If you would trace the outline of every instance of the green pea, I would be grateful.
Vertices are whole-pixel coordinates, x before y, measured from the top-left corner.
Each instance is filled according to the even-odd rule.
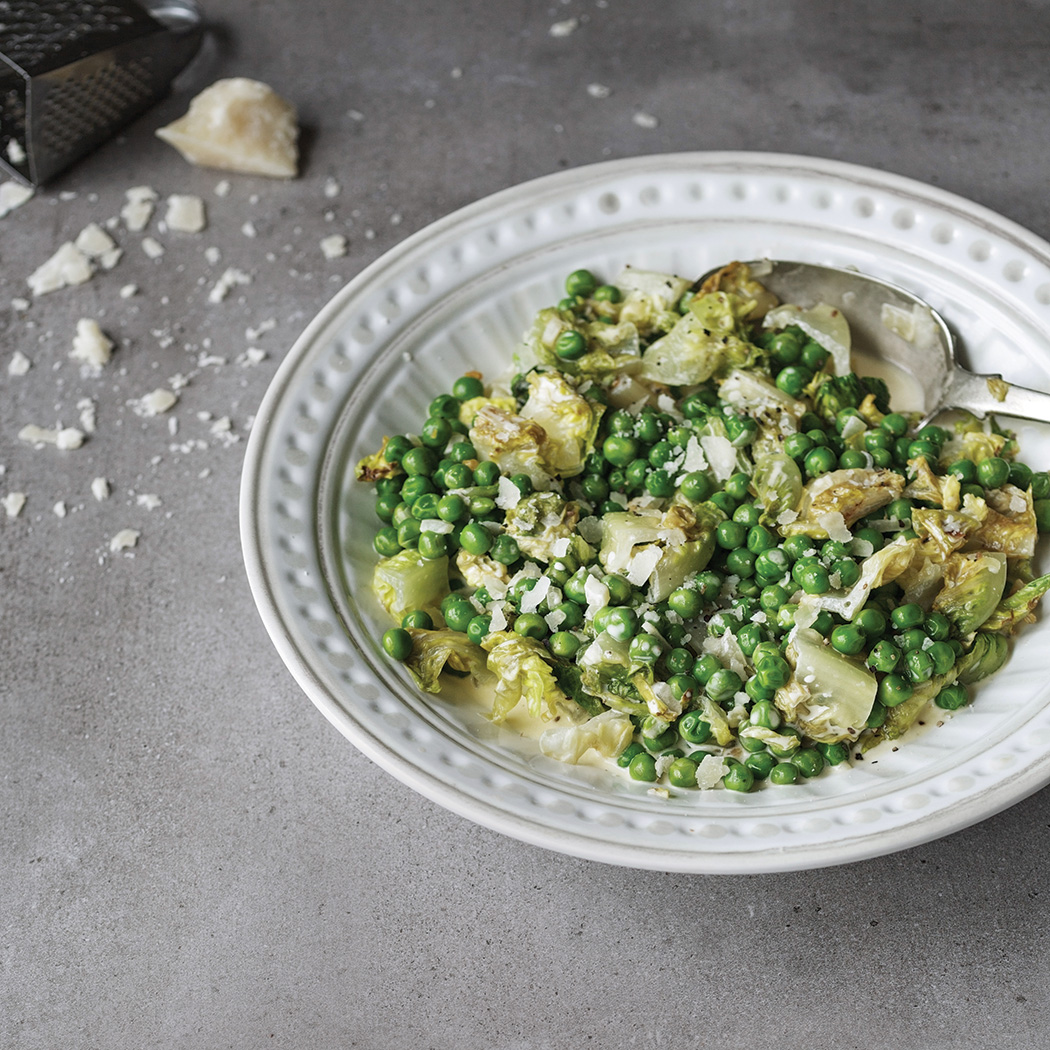
[[[627,768],[636,756],[644,753],[644,748],[638,741],[631,741],[616,759],[618,767]]]
[[[479,376],[467,374],[454,381],[451,388],[453,396],[462,402],[484,395],[484,386]]]
[[[739,501],[743,500],[747,496],[751,478],[747,473],[742,472],[738,472],[731,475],[725,482],[723,487],[725,492],[735,500]]]
[[[650,445],[659,442],[663,435],[664,428],[658,416],[648,410],[643,410],[636,423],[636,429],[637,435],[642,442]]]
[[[966,688],[962,685],[952,684],[941,689],[933,702],[943,710],[957,710],[966,704],[968,699]]]
[[[925,619],[925,615],[921,606],[915,603],[910,603],[898,606],[891,611],[890,618],[893,625],[899,630],[904,630],[922,625]]]
[[[384,460],[389,463],[401,463],[403,458],[404,454],[414,447],[412,442],[406,435],[398,434],[390,438],[385,447],[383,453]]]
[[[421,533],[421,528],[419,522],[410,518],[401,523],[397,528],[397,534],[399,545],[404,549],[411,549],[416,547]]]
[[[766,701],[771,700],[775,697],[776,690],[764,686],[756,673],[747,679],[744,685],[744,692],[754,701]]]
[[[619,288],[613,285],[604,284],[598,286],[592,294],[592,298],[598,301],[617,303],[621,301],[623,297]]]
[[[566,293],[570,296],[578,296],[589,297],[596,290],[597,282],[593,274],[588,269],[579,269],[569,274],[565,282]]]
[[[768,349],[775,363],[781,366],[794,364],[800,359],[804,337],[797,329],[786,329],[774,335],[769,341]]]
[[[382,646],[385,652],[393,659],[403,662],[407,660],[411,654],[413,646],[412,638],[408,631],[402,628],[391,628],[382,635]]]
[[[790,761],[804,778],[811,778],[817,776],[824,770],[824,759],[820,752],[814,748],[799,748],[792,756]]]
[[[935,672],[935,667],[933,658],[927,650],[919,649],[913,649],[905,652],[904,657],[904,666],[906,675],[911,682],[917,684],[928,681],[932,678]]]
[[[882,639],[870,650],[866,663],[874,670],[885,673],[893,672],[897,668],[901,658],[901,652],[895,644],[887,639]]]
[[[1019,461],[1010,462],[1009,473],[1009,482],[1022,490],[1027,490],[1031,484],[1032,480],[1033,472],[1027,465]]]
[[[522,613],[514,620],[513,629],[520,636],[541,640],[545,638],[548,632],[547,626],[543,617],[537,613]]]
[[[637,630],[637,617],[633,609],[625,606],[606,606],[598,611],[594,617],[594,628],[596,633],[606,632],[617,641],[625,642],[634,636]]]
[[[726,668],[721,668],[713,673],[704,685],[710,698],[719,703],[732,699],[736,693],[742,690],[743,682],[739,675],[733,670]]]
[[[870,544],[872,549],[872,553],[881,550],[885,542],[882,533],[871,527],[867,526],[854,530],[853,552],[857,553],[858,542],[861,544]]]
[[[442,497],[438,500],[436,509],[438,517],[442,520],[453,523],[460,521],[467,517],[469,513],[469,508],[466,502],[461,496],[450,494]]]
[[[432,450],[423,446],[416,446],[405,452],[401,460],[401,465],[408,475],[424,475],[429,476],[434,470],[437,464],[437,458]]]
[[[883,725],[887,716],[887,708],[882,702],[876,700],[868,717],[865,724],[867,728],[877,728]]]
[[[444,488],[448,490],[457,490],[471,488],[475,482],[475,472],[463,462],[454,462],[444,470],[442,478]]]
[[[864,649],[866,644],[866,637],[863,631],[858,627],[850,624],[836,626],[831,633],[830,641],[833,649],[846,655],[856,655]]]
[[[847,760],[849,756],[848,748],[841,742],[834,743],[818,743],[816,747],[823,757],[826,764],[830,766],[838,765]]]
[[[868,467],[869,461],[867,454],[858,450],[848,449],[839,455],[838,464],[839,468],[844,469],[864,469]]]
[[[736,635],[738,644],[744,653],[749,657],[752,655],[755,649],[764,639],[764,634],[762,626],[756,623],[746,623]]]
[[[756,555],[776,548],[778,544],[777,534],[767,527],[760,524],[754,524],[749,528],[746,539],[747,549]],[[746,506],[754,506],[749,504]]]
[[[763,687],[769,689],[778,689],[787,685],[791,678],[792,671],[790,665],[781,657],[764,660],[759,662],[756,668],[756,676]]]
[[[873,454],[877,451],[887,451],[892,452],[893,442],[892,435],[881,429],[872,429],[864,433],[862,440],[865,449],[869,454]]]
[[[822,565],[806,565],[801,572],[798,581],[803,591],[808,594],[818,595],[826,593],[831,589],[828,572]]]
[[[762,700],[753,705],[748,719],[752,725],[772,730],[776,730],[781,725],[781,716],[774,704],[767,700]]]
[[[654,470],[646,474],[644,482],[645,489],[648,494],[657,498],[668,498],[674,495],[676,487],[674,478],[664,470]]]
[[[747,579],[753,575],[756,556],[745,548],[741,547],[728,552],[726,559],[726,568],[731,574]]]
[[[903,414],[897,413],[890,413],[883,418],[880,424],[881,427],[893,436],[897,438],[901,437],[907,432],[909,425],[908,419]]]
[[[633,663],[653,666],[659,659],[663,652],[663,647],[657,639],[647,633],[637,635],[631,639],[628,649],[628,656]]]
[[[904,678],[896,674],[887,674],[879,684],[878,699],[884,707],[888,708],[897,706],[911,697],[913,690],[912,685]]]
[[[791,762],[787,761],[777,762],[768,775],[771,783],[782,785],[794,784],[797,781],[799,774],[798,768]]]
[[[481,524],[477,522],[471,522],[463,527],[460,538],[461,547],[469,554],[477,556],[486,554],[493,545],[493,537],[491,532]]]
[[[852,558],[843,558],[833,562],[830,568],[831,573],[838,575],[839,579],[838,587],[847,589],[851,588],[859,581],[861,574],[861,568]]]
[[[767,750],[762,752],[748,755],[744,760],[744,764],[751,772],[755,780],[766,780],[777,763],[777,759]]]
[[[667,600],[671,609],[686,620],[695,619],[703,611],[703,597],[695,590],[684,588],[678,588],[669,595]]]
[[[444,449],[451,437],[452,431],[448,421],[440,417],[431,417],[423,425],[420,432],[420,439],[425,446],[435,449]]]
[[[722,664],[713,654],[709,653],[698,657],[694,665],[693,671],[693,675],[701,685],[706,686],[715,673],[722,669]]]
[[[729,759],[730,768],[721,780],[726,789],[741,792],[748,792],[752,789],[754,781],[754,774],[750,768],[734,759]]]
[[[434,560],[445,556],[448,551],[448,542],[445,534],[427,531],[419,533],[417,545],[420,555],[429,560]]]
[[[918,439],[913,441],[908,445],[907,458],[910,460],[921,457],[931,464],[935,463],[938,455],[938,449],[933,443],[925,440]]]
[[[577,331],[571,329],[563,332],[555,339],[554,352],[559,358],[569,361],[577,360],[585,355],[587,351],[587,343],[585,337]]]
[[[422,521],[438,517],[438,510],[439,498],[436,493],[425,493],[413,502],[411,509],[411,517],[418,521]]]
[[[950,622],[944,614],[935,611],[928,613],[923,623],[923,628],[926,634],[932,639],[936,641],[945,641],[949,638],[951,627]]]
[[[801,359],[803,364],[814,373],[822,369],[831,355],[816,342],[811,339],[806,342],[802,349]]]
[[[555,656],[571,659],[576,654],[582,643],[575,635],[568,631],[557,631],[550,636],[547,643],[550,650]]]
[[[667,770],[668,781],[672,786],[680,788],[691,788],[697,786],[697,763],[688,758],[684,757],[675,759],[669,766]]]
[[[718,546],[726,550],[732,550],[742,547],[746,542],[748,531],[745,526],[737,522],[730,520],[721,522],[716,526],[716,541]]]
[[[494,462],[486,460],[478,463],[473,472],[475,484],[482,487],[488,487],[496,484],[500,474],[499,466]]]
[[[628,765],[628,773],[632,779],[645,782],[654,782],[657,778],[655,759],[648,752],[642,751],[633,756]]]
[[[790,757],[797,749],[801,743],[799,730],[792,726],[782,726],[777,730],[786,740],[784,745],[770,743],[769,748],[770,752],[779,758],[783,758]]]
[[[705,601],[713,601],[718,598],[724,581],[720,575],[712,570],[708,569],[697,575],[695,582],[697,591]]]
[[[398,553],[402,548],[399,541],[397,528],[389,526],[379,529],[373,539],[373,547],[381,557],[390,557]]]
[[[821,474],[834,470],[838,464],[838,458],[833,450],[825,446],[818,446],[807,454],[804,460],[804,467],[807,475],[811,478],[817,477]]]
[[[1005,484],[1009,478],[1010,464],[1000,457],[989,457],[978,461],[976,468],[978,482],[988,489],[998,488]]]
[[[754,567],[756,575],[762,580],[768,580],[775,583],[780,580],[790,571],[790,558],[783,548],[778,547],[760,552],[756,555]]]
[[[812,371],[804,366],[796,365],[788,365],[778,373],[775,382],[777,387],[784,393],[791,397],[796,398],[800,397],[803,391],[813,377]]]
[[[687,499],[695,503],[702,502],[709,498],[713,490],[712,482],[704,473],[697,471],[686,474],[679,487],[682,494]]]
[[[711,727],[703,718],[699,711],[690,711],[683,715],[678,721],[678,730],[683,739],[692,744],[697,745],[703,744],[709,739],[711,732]]]
[[[715,491],[709,498],[709,501],[721,510],[727,517],[731,517],[739,502],[723,490]]]
[[[470,640],[476,644],[480,644],[487,636],[491,630],[491,617],[486,615],[476,615],[468,622],[466,632]]]
[[[805,455],[813,449],[814,445],[813,440],[803,433],[794,433],[785,438],[784,443],[784,450],[787,455],[796,460],[804,459]]]
[[[477,458],[477,452],[473,445],[468,441],[457,441],[452,444],[449,450],[449,455],[455,464],[464,464],[468,460],[472,460]]]
[[[906,652],[916,649],[921,649],[929,639],[925,632],[920,628],[910,628],[897,636],[897,640],[902,650]]]
[[[977,479],[977,469],[976,465],[972,460],[966,459],[961,459],[951,464],[947,469],[947,474],[955,476],[962,483],[976,483]]]
[[[630,602],[634,594],[633,585],[625,578],[617,574],[607,574],[601,578],[601,582],[609,591],[611,603],[615,605],[624,605]]]
[[[865,607],[858,612],[854,618],[853,622],[864,634],[867,640],[878,639],[886,632],[888,624],[887,618],[879,609],[872,607]]]
[[[634,438],[612,434],[606,438],[602,446],[602,453],[606,460],[615,466],[625,467],[636,459],[639,447],[638,443]]]
[[[465,632],[470,622],[477,614],[473,604],[463,596],[450,596],[449,600],[442,603],[442,614],[448,627],[454,631]]]
[[[954,648],[945,641],[934,641],[926,651],[933,662],[934,675],[944,675],[954,666],[956,659]]]

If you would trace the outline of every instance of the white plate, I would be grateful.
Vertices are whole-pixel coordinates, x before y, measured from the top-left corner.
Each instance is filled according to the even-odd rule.
[[[1006,669],[978,688],[978,702],[895,749],[882,745],[864,761],[790,788],[770,787],[745,795],[719,790],[658,796],[604,768],[565,766],[542,758],[532,741],[487,723],[471,705],[420,694],[402,668],[384,658],[376,642],[387,624],[369,591],[375,519],[371,491],[352,482],[352,465],[390,433],[416,430],[430,400],[470,367],[492,374],[506,369],[511,349],[537,309],[560,299],[563,275],[584,266],[611,280],[624,264],[694,275],[732,258],[779,257],[859,267],[916,291],[942,311],[961,336],[966,364],[1030,386],[1050,388],[1050,245],[992,212],[942,191],[878,171],[812,158],[750,153],[697,153],[628,159],[556,174],[494,195],[433,224],[383,256],[338,293],[301,336],[281,366],[255,420],[242,479],[241,528],[248,576],[266,628],[296,680],[338,729],[385,770],[443,806],[507,835],[565,853],[617,864],[672,871],[732,873],[802,869],[874,856],[933,839],[996,813],[1050,781],[1050,679],[1045,670],[1050,621],[1026,628]],[[1023,454],[1030,464],[1050,463],[1048,428],[1020,423]]]

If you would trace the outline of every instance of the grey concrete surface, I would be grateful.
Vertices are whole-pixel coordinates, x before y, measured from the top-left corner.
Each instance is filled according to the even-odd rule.
[[[690,878],[603,867],[524,846],[443,811],[376,769],[315,712],[283,667],[259,623],[240,564],[236,499],[247,428],[278,362],[302,327],[343,282],[406,235],[461,205],[534,176],[607,158],[692,149],[759,149],[843,159],[916,177],[984,203],[1047,237],[1050,3],[1034,0],[995,3],[649,2],[202,0],[215,27],[206,55],[171,97],[0,223],[0,490],[27,492],[26,509],[0,529],[0,1048],[256,1048],[263,1047],[560,1050],[567,1047],[944,1048],[1037,1048],[1050,1042],[1050,938],[1046,925],[1050,798],[1044,791],[970,830],[890,857],[805,874]],[[222,174],[191,168],[152,135],[204,85],[229,74],[259,77],[297,103],[306,132],[302,177],[289,183],[233,176],[228,197],[215,193]],[[30,271],[90,221],[117,216],[128,186],[203,195],[210,217],[204,234],[156,233],[167,253],[148,260],[136,234],[115,230],[126,254],[114,270],[16,309]],[[24,423],[76,425],[83,397],[94,400],[98,429],[80,451],[35,450],[15,437]],[[95,317],[120,345],[101,378],[83,378],[67,351],[79,317]],[[140,419],[129,402],[180,374],[188,380],[169,416]],[[227,265],[252,275],[222,303],[209,303],[208,291]],[[333,231],[349,236],[348,255],[326,261],[318,242]],[[142,532],[133,553],[110,553],[108,539],[126,526]],[[112,498],[98,503],[88,488],[96,475],[112,481]],[[33,361],[25,377],[7,374],[16,349]],[[250,345],[267,351],[259,365],[237,363]],[[554,38],[550,25],[573,17],[575,32]],[[273,330],[245,335],[272,317]]]

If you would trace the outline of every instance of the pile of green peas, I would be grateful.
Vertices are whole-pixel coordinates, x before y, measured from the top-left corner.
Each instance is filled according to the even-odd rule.
[[[587,641],[603,632],[626,644],[633,666],[652,668],[655,681],[664,681],[686,710],[674,721],[635,715],[636,737],[617,760],[634,780],[695,788],[699,764],[708,753],[721,753],[696,702],[701,692],[728,711],[745,702],[745,724],[773,729],[788,743],[772,746],[742,734],[722,782],[728,790],[749,791],[757,781],[792,784],[849,759],[849,746],[806,741],[797,728],[785,724],[772,699],[793,673],[783,651],[797,614],[796,594],[819,595],[857,583],[864,558],[898,535],[916,536],[910,521],[917,502],[901,497],[853,527],[853,543],[782,535],[763,522],[746,471],[719,482],[707,471],[680,472],[683,452],[698,429],[714,414],[735,446],[744,450],[759,432],[756,420],[720,400],[716,382],[681,391],[673,413],[646,406],[637,412],[608,408],[583,473],[564,483],[564,494],[580,503],[581,515],[616,513],[635,495],[713,505],[721,514],[711,563],[651,609],[627,579],[570,557],[536,565],[536,575],[518,575],[503,604],[512,631],[543,643],[556,660],[572,660]],[[373,547],[384,558],[410,548],[428,559],[452,556],[460,549],[501,562],[512,576],[529,563],[512,537],[490,526],[502,520],[494,499],[501,472],[496,464],[479,458],[460,417],[462,404],[485,393],[480,375],[468,374],[432,402],[418,436],[396,435],[385,444],[384,458],[401,472],[376,482],[376,512],[381,522]],[[782,450],[798,462],[804,480],[838,469],[884,468],[909,476],[909,464],[921,455],[934,470],[958,477],[962,492],[983,496],[1007,483],[1032,491],[1039,531],[1050,531],[1050,475],[1001,456],[937,466],[950,433],[937,425],[914,430],[908,416],[891,412],[872,425],[847,408],[829,425],[812,410],[803,415],[797,432],[785,437]],[[878,678],[878,696],[867,727],[875,729],[922,684],[949,672],[963,651],[945,616],[903,603],[892,584],[879,590],[850,623],[825,610],[812,624],[834,650],[865,664]],[[756,337],[778,388],[797,399],[829,359],[826,350],[796,327]],[[623,296],[620,290],[579,269],[568,276],[558,310],[577,319],[614,321]],[[440,604],[444,625],[480,644],[491,631],[490,597],[483,588],[473,594],[455,590]],[[753,670],[745,679],[711,654],[698,655],[689,645],[700,622],[715,637],[730,629]],[[413,651],[410,630],[440,627],[427,612],[414,609],[382,637],[383,647],[392,658],[406,661]],[[522,612],[521,601],[541,573],[550,578],[559,599]],[[566,361],[578,360],[589,348],[575,328],[558,336],[554,353]],[[609,591],[609,603],[586,622],[586,580],[596,575]],[[968,700],[964,686],[946,684],[934,698],[939,707],[954,711]],[[420,524],[430,518],[449,523],[449,532],[423,531]],[[508,477],[524,496],[533,491],[527,474]],[[603,389],[595,384],[587,395],[605,402]],[[551,630],[546,617],[557,611],[559,628]],[[691,292],[678,305],[685,312]]]

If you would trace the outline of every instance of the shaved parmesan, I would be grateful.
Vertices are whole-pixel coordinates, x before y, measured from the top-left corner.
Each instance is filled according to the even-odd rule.
[[[87,371],[97,375],[109,361],[114,344],[102,331],[97,322],[92,319],[80,319],[77,323],[76,331],[69,356],[83,363]]]

